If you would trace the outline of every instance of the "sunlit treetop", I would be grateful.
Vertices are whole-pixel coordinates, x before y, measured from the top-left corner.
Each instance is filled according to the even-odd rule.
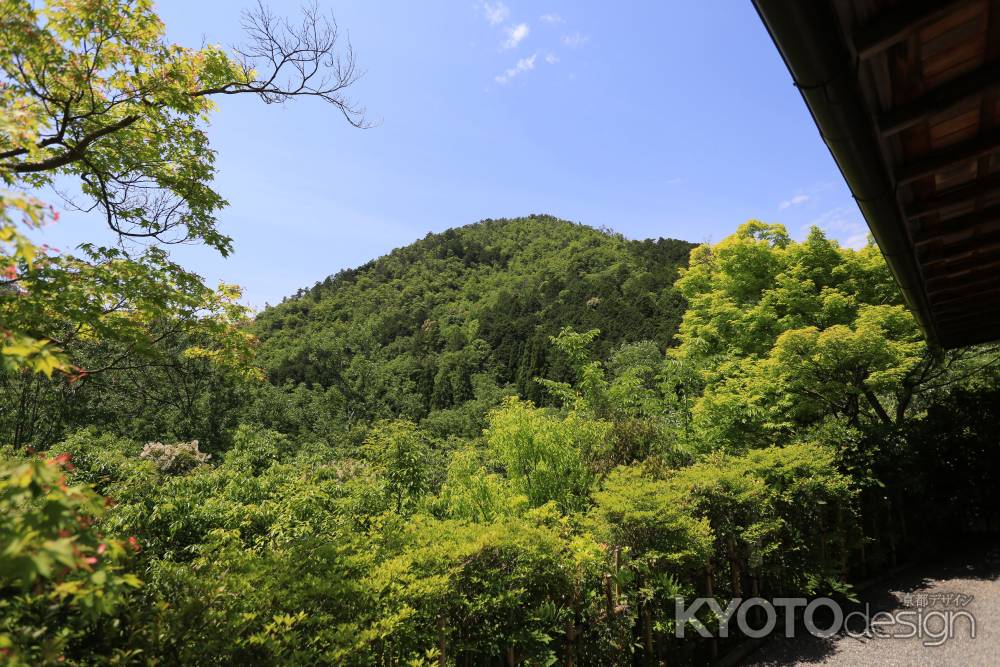
[[[26,0],[1,0],[0,13],[0,174],[9,186],[35,187],[51,184],[56,174],[79,176],[85,200],[81,206],[102,211],[110,228],[120,235],[166,242],[203,241],[227,255],[232,241],[215,228],[215,213],[227,203],[209,186],[214,174],[214,155],[204,131],[216,95],[255,93],[269,104],[300,96],[317,97],[336,107],[352,125],[365,126],[363,111],[343,95],[359,75],[350,46],[339,53],[337,26],[314,9],[306,9],[300,26],[280,20],[261,7],[243,16],[249,44],[231,54],[212,44],[194,50],[166,42],[163,25],[148,0],[50,0],[38,7]]]
[[[192,50],[165,41],[165,28],[148,0],[0,0],[0,178],[6,190],[0,191],[0,368],[25,366],[47,374],[69,368],[69,361],[58,353],[77,338],[123,343],[130,354],[148,351],[156,345],[167,321],[185,331],[190,324],[214,321],[213,332],[228,334],[215,348],[196,347],[194,354],[215,357],[227,350],[243,361],[246,338],[238,325],[246,316],[235,308],[238,294],[233,288],[208,289],[199,277],[174,264],[157,244],[204,243],[227,256],[233,241],[216,228],[216,215],[227,203],[211,186],[215,174],[214,155],[204,131],[217,95],[255,94],[268,104],[296,97],[315,97],[330,105],[356,127],[367,126],[363,111],[344,95],[359,76],[351,46],[339,48],[337,25],[313,7],[303,10],[300,24],[278,19],[262,6],[243,14],[247,44],[230,52],[211,44]],[[52,208],[34,197],[48,187],[57,188],[65,206],[99,214],[118,238],[118,247],[109,248],[90,243],[80,246],[78,255],[47,252],[30,241],[30,230],[58,216]],[[82,196],[61,191],[76,179]]]

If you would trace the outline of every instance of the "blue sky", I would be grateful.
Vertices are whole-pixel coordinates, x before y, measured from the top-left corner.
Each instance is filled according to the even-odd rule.
[[[366,74],[351,93],[380,124],[366,131],[350,128],[332,108],[308,99],[270,107],[248,97],[223,99],[209,129],[219,171],[215,186],[231,204],[219,217],[221,228],[235,239],[235,253],[227,260],[204,248],[177,249],[178,259],[213,282],[221,279],[245,286],[248,303],[260,308],[344,268],[358,265],[427,234],[484,219],[545,213],[594,226],[607,226],[632,238],[668,237],[717,242],[750,217],[784,224],[799,238],[810,224],[819,224],[844,243],[863,245],[866,227],[780,58],[749,2],[723,0],[613,3],[531,2],[320,0],[349,36]],[[252,0],[162,0],[156,4],[171,39],[185,45],[240,42],[239,14]],[[69,214],[42,239],[56,246],[92,236],[101,220]],[[299,2],[270,2],[275,14],[295,15]]]

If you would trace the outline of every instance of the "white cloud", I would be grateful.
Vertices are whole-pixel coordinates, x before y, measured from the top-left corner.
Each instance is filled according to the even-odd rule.
[[[545,55],[545,61],[549,64],[555,64],[559,62],[559,58],[555,54],[550,52]]]
[[[564,19],[560,15],[556,13],[547,13],[540,16],[539,19],[541,22],[553,25],[558,24],[564,23]]]
[[[827,211],[803,227],[803,233],[807,231],[809,227],[815,226],[819,227],[830,236],[840,241],[842,245],[856,249],[866,247],[868,240],[869,230],[856,208],[852,207],[839,207]]]
[[[491,3],[485,1],[482,5],[484,14],[488,22],[492,25],[497,25],[503,22],[509,18],[510,12],[509,8],[502,2]]]
[[[666,179],[666,184],[672,185],[673,184],[678,184],[686,181],[686,179],[682,177],[674,177],[667,180]]]
[[[502,74],[495,77],[495,81],[500,84],[506,84],[512,79],[520,74],[534,69],[537,54],[534,54],[529,57],[518,60],[514,66],[508,69]]]
[[[515,26],[505,28],[507,35],[507,39],[503,42],[502,47],[505,49],[512,49],[518,46],[518,44],[526,38],[530,31],[529,26],[525,23],[521,23]]]
[[[843,242],[844,245],[850,248],[857,250],[864,248],[868,245],[869,232],[866,228],[864,231],[849,237]]]
[[[561,36],[562,45],[572,48],[578,48],[589,41],[590,37],[582,34],[579,32]]]
[[[778,205],[779,210],[785,210],[791,207],[800,205],[810,200],[811,199],[810,195],[802,194],[794,195],[791,199],[782,202]]]

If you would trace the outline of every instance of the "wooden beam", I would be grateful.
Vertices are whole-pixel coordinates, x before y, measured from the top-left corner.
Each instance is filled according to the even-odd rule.
[[[1000,310],[991,307],[988,311],[965,312],[955,317],[942,317],[938,322],[942,330],[948,331],[954,335],[972,335],[981,331],[992,329],[994,333],[986,340],[994,340],[998,337],[994,334],[1000,327]]]
[[[950,316],[946,315],[941,317],[939,321],[942,329],[949,329],[953,330],[965,328],[975,328],[986,327],[992,324],[995,327],[1000,325],[1000,307],[991,303],[984,308],[966,308],[955,311],[955,314]]]
[[[992,279],[985,279],[966,286],[952,288],[933,293],[928,297],[936,314],[940,314],[961,309],[955,307],[956,305],[982,301],[1000,289],[1000,282]],[[994,299],[987,305],[1000,307],[1000,302]]]
[[[996,204],[981,210],[930,225],[925,225],[912,233],[913,245],[919,250],[926,250],[929,256],[937,246],[953,247],[970,239],[1000,231],[1000,204]]]
[[[908,219],[915,219],[937,213],[944,209],[974,202],[981,197],[992,192],[1000,191],[1000,174],[946,191],[931,198],[915,201],[906,207],[905,214]]]
[[[986,135],[982,135],[939,151],[933,152],[928,156],[911,163],[901,165],[894,171],[894,177],[897,185],[901,186],[934,174],[947,168],[984,157],[1000,151],[1000,133],[994,132]]]
[[[912,32],[924,24],[936,20],[969,3],[973,0],[950,0],[943,3],[939,0],[912,0],[903,3],[897,8],[878,17],[853,32],[852,39],[856,51],[860,60],[867,60],[903,40]]]
[[[988,237],[978,236],[971,241],[960,246],[947,247],[932,257],[923,261],[923,265],[928,272],[939,270],[952,266],[956,266],[966,262],[973,262],[982,257],[1000,253],[1000,233],[996,233]]]
[[[1000,318],[994,312],[977,317],[964,317],[953,320],[946,320],[941,322],[941,328],[952,336],[958,338],[975,338],[981,334],[982,338],[978,338],[978,342],[988,342],[997,339],[996,333],[1000,330]]]
[[[928,276],[925,283],[925,290],[930,301],[934,295],[947,293],[951,291],[967,290],[975,287],[988,285],[1000,280],[1000,259],[986,263],[979,263],[971,267],[958,270],[947,270],[935,271],[933,276]]]
[[[926,121],[931,117],[959,104],[981,96],[986,91],[1000,87],[1000,61],[963,75],[902,106],[885,112],[880,115],[877,122],[880,135],[886,138]]]
[[[957,267],[948,267],[933,269],[928,268],[926,275],[925,287],[928,294],[937,293],[947,290],[966,286],[970,283],[996,279],[1000,280],[1000,273],[996,273],[1000,266],[1000,256],[982,258],[976,265]]]
[[[935,304],[935,308],[940,307],[942,303],[946,303],[957,298],[963,298],[971,294],[977,294],[986,290],[991,290],[1000,284],[991,277],[974,279],[968,278],[964,280],[947,283],[935,290],[930,290],[927,294],[928,303]]]
[[[996,341],[1000,332],[1000,319],[994,314],[989,316],[984,316],[970,320],[963,318],[962,320],[942,322],[940,324],[942,331],[940,342],[944,348],[954,348]]]
[[[985,329],[991,329],[995,332],[1000,324],[1000,310],[990,305],[987,310],[973,304],[954,316],[947,315],[940,317],[937,321],[941,329],[957,332],[970,332]],[[994,341],[998,336],[994,335],[989,338]]]
[[[995,341],[1000,330],[1000,321],[994,316],[989,318],[984,318],[983,321],[959,323],[953,326],[941,326],[948,333],[943,333],[941,339],[942,346],[946,348],[954,348],[991,342]]]
[[[995,340],[1000,327],[994,324],[992,328],[986,327],[979,329],[973,328],[972,330],[964,329],[959,332],[942,335],[939,341],[940,345],[945,349],[953,349],[991,342]]]
[[[981,257],[976,264],[963,266],[926,267],[925,275],[926,277],[925,286],[928,294],[958,287],[971,281],[977,281],[996,278],[1000,281],[1000,273],[996,274],[988,272],[991,270],[995,271],[1000,268],[1000,255]]]

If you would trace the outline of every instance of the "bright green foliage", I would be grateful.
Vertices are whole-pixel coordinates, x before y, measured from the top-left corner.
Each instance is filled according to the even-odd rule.
[[[595,512],[609,543],[626,548],[635,561],[652,571],[662,569],[676,573],[703,567],[712,547],[712,533],[708,518],[693,516],[689,511],[690,502],[683,485],[651,476],[639,467],[617,467],[608,477],[599,491],[594,494]]]
[[[362,627],[369,621],[372,604],[360,582],[370,565],[350,552],[363,553],[363,545],[350,543],[341,536],[313,537],[309,532],[280,548],[257,549],[248,547],[237,531],[217,529],[210,532],[194,550],[194,558],[185,564],[165,559],[154,562],[147,585],[160,593],[154,607],[138,618],[146,634],[138,638],[147,654],[159,656],[167,664],[274,664],[372,664],[365,659],[356,659],[364,648]],[[169,628],[169,633],[154,632],[156,627]]]
[[[254,46],[237,60],[215,45],[190,50],[165,41],[165,29],[148,0],[46,1],[0,0],[0,178],[7,189],[0,193],[0,385],[3,396],[0,423],[11,427],[2,437],[19,447],[54,439],[34,435],[54,425],[50,416],[37,419],[55,404],[70,405],[77,388],[106,373],[152,367],[173,378],[175,368],[211,364],[210,373],[231,383],[263,376],[252,364],[254,342],[238,288],[222,285],[215,291],[171,260],[156,243],[201,242],[227,255],[233,242],[216,228],[216,212],[226,203],[211,187],[215,159],[204,131],[216,94],[251,93],[270,103],[309,94],[332,104],[357,125],[361,120],[339,92],[356,79],[353,62],[335,57],[336,34],[308,10],[301,31],[276,21],[262,9],[245,17]],[[6,520],[0,532],[0,587],[3,591],[0,652],[17,664],[129,662],[144,652],[148,661],[168,654],[156,651],[158,619],[138,605],[121,605],[125,590],[140,585],[135,575],[119,571],[126,552],[120,541],[103,538],[97,527],[122,536],[140,533],[154,537],[153,557],[176,553],[205,540],[214,521],[159,503],[162,480],[134,443],[114,441],[106,453],[92,431],[69,443],[87,465],[75,474],[117,494],[124,508],[106,515],[104,500],[85,487],[68,486],[62,472],[34,460],[4,466],[0,479],[0,508]],[[29,232],[59,215],[26,192],[69,181],[80,183],[81,207],[98,211],[121,243],[108,248],[85,242],[72,254],[35,245]],[[207,455],[157,444],[145,450],[191,501],[191,485],[205,489],[212,475],[176,463],[182,459],[204,464]],[[257,72],[255,56],[299,36],[295,53],[269,60],[270,71]],[[299,618],[278,615],[262,632],[276,632]],[[311,78],[322,70],[335,72],[324,84]],[[296,532],[293,523],[270,537]],[[163,521],[170,529],[156,535]],[[209,517],[218,506],[203,508]]]
[[[682,428],[690,421],[688,401],[680,402],[683,391],[691,390],[685,379],[678,376],[679,363],[666,358],[652,341],[623,344],[611,353],[607,363],[593,358],[592,342],[598,334],[594,331],[581,335],[566,327],[553,341],[558,350],[575,356],[576,382],[572,384],[544,379],[538,381],[565,406],[572,406],[578,413],[610,422],[612,426],[608,433],[609,446],[603,448],[602,457],[594,461],[597,471],[606,472],[616,465],[628,464],[654,457],[668,464],[675,465],[690,462],[690,457]]]
[[[852,512],[854,495],[850,479],[835,469],[835,451],[827,447],[812,445],[790,445],[752,451],[740,457],[718,453],[671,476],[669,481],[684,490],[688,497],[685,503],[695,515],[707,519],[715,536],[715,563],[726,563],[740,571],[744,567],[756,576],[773,577],[772,585],[787,586],[785,578],[794,577],[796,589],[813,593],[821,580],[836,579],[848,546],[834,541],[827,546],[822,543],[838,521],[843,524]]]
[[[33,268],[40,249],[20,230],[37,228],[44,223],[50,212],[39,200],[16,192],[0,191],[0,291],[17,293],[25,289],[17,284],[21,281],[19,267]],[[68,364],[60,350],[46,340],[32,337],[20,332],[12,331],[9,324],[0,328],[0,373],[15,371],[23,367],[49,377],[57,370],[67,370]],[[8,116],[0,114],[0,132],[12,133],[20,128],[14,128]],[[5,317],[0,322],[7,322]]]
[[[902,418],[906,410],[905,395],[895,396],[899,388],[913,387],[915,372],[922,370],[926,349],[913,318],[902,306],[861,306],[853,326],[835,325],[821,331],[813,327],[787,331],[779,337],[768,359],[768,365],[779,391],[788,396],[785,406],[793,416],[803,421],[813,420],[825,413],[852,415],[859,403],[866,404],[873,409],[880,420],[892,424]],[[889,397],[891,407],[898,411],[891,417],[882,404]]]
[[[45,373],[71,370],[62,352],[82,340],[121,344],[130,356],[149,355],[163,338],[164,330],[208,333],[187,353],[228,363],[252,375],[260,375],[248,366],[252,338],[245,329],[247,310],[238,305],[239,291],[232,287],[207,288],[200,277],[171,262],[161,248],[146,243],[202,242],[227,256],[233,241],[217,229],[215,215],[227,203],[211,187],[215,157],[204,132],[218,94],[253,94],[270,104],[299,96],[314,96],[333,106],[355,125],[364,126],[363,114],[342,95],[358,76],[351,53],[338,57],[336,30],[315,11],[306,10],[301,28],[280,22],[261,8],[244,16],[251,45],[233,54],[211,44],[194,50],[169,43],[150,0],[96,0],[92,2],[1,0],[0,17],[0,178],[10,191],[0,193],[0,317],[3,351],[0,370],[25,367]],[[33,243],[26,233],[58,215],[24,192],[55,185],[75,179],[80,185],[79,207],[98,212],[121,243],[108,248],[84,242],[75,254],[50,251]],[[80,379],[86,371],[75,370],[71,378]]]
[[[469,447],[456,451],[453,455],[448,470],[447,478],[440,495],[448,514],[454,517],[483,523],[487,523],[505,516],[518,516],[527,510],[528,499],[523,494],[519,494],[503,475],[490,471],[483,462],[483,454],[474,448]]]
[[[767,353],[783,331],[811,326],[821,328],[854,322],[860,305],[900,304],[900,297],[883,260],[874,245],[858,251],[841,248],[815,227],[802,243],[792,241],[782,226],[751,221],[740,226],[736,233],[713,246],[702,246],[693,251],[689,267],[681,272],[677,285],[690,304],[679,333],[681,356],[699,358],[723,355],[759,357]]]
[[[675,639],[674,596],[742,597],[850,592],[846,582],[895,564],[902,549],[930,542],[956,518],[977,530],[995,527],[997,351],[986,347],[950,353],[927,349],[876,247],[844,249],[815,229],[799,243],[780,226],[751,220],[718,244],[699,246],[666,239],[639,241],[544,216],[488,221],[436,234],[318,284],[249,320],[236,287],[213,289],[172,261],[159,244],[194,240],[227,254],[233,244],[214,224],[223,201],[211,188],[215,160],[204,133],[215,94],[250,93],[274,103],[302,94],[321,98],[358,126],[364,122],[340,93],[357,78],[350,54],[336,58],[336,33],[307,8],[301,30],[260,10],[247,15],[252,53],[278,55],[277,60],[171,45],[149,0],[0,0],[0,176],[7,188],[0,201],[0,439],[10,452],[49,447],[52,458],[11,458],[0,469],[0,656],[13,664],[362,665],[703,664],[717,645]],[[122,242],[108,248],[86,243],[70,255],[34,245],[31,231],[57,216],[27,192],[71,177]],[[308,74],[313,64],[330,74],[328,87]],[[255,367],[256,335],[266,376]]]
[[[0,67],[4,80],[0,101],[0,178],[11,188],[37,188],[53,184],[57,176],[79,177],[83,195],[101,206],[113,231],[137,237],[177,236],[185,240],[199,240],[228,253],[231,241],[216,230],[214,214],[225,202],[209,188],[214,158],[201,127],[213,107],[209,92],[237,81],[246,85],[247,73],[215,46],[195,51],[164,43],[164,28],[147,2],[129,3],[110,0],[83,5],[53,0],[40,7],[23,0],[5,0],[0,7]],[[69,368],[44,339],[55,339],[63,349],[73,340],[121,341],[141,352],[156,344],[149,327],[168,318],[209,322],[216,335],[246,339],[232,326],[246,319],[228,287],[215,293],[153,248],[134,258],[117,249],[82,245],[80,256],[49,252],[32,244],[24,233],[54,216],[36,200],[17,193],[5,193],[0,201],[0,266],[7,289],[0,291],[0,318],[5,338],[4,359],[16,368],[24,363],[45,373]],[[228,340],[212,351],[236,352],[235,364],[246,361],[245,344]]]
[[[215,231],[213,215],[225,202],[204,183],[211,179],[213,156],[197,123],[204,121],[214,105],[205,92],[247,78],[233,61],[217,47],[189,50],[163,42],[164,27],[148,2],[101,1],[85,6],[55,0],[38,9],[23,0],[4,0],[0,65],[8,80],[4,93],[22,122],[29,123],[16,135],[0,134],[1,169],[32,187],[50,183],[56,170],[83,177],[85,193],[99,198],[101,189],[122,188],[109,175],[137,175],[185,202],[187,210],[180,221],[183,237],[202,240],[227,253],[231,241]],[[146,233],[156,232],[162,222],[150,218],[157,210],[137,202],[108,210],[113,225]]]
[[[739,450],[794,441],[825,420],[837,418],[853,428],[897,429],[927,405],[936,391],[996,358],[989,349],[943,353],[928,349],[912,315],[903,307],[891,277],[875,246],[856,251],[842,248],[814,228],[803,243],[790,240],[782,227],[751,221],[717,245],[693,250],[691,264],[677,284],[690,303],[679,333],[681,344],[672,352],[675,359],[699,371],[705,390],[690,408],[699,448]]]
[[[594,496],[597,534],[623,553],[624,572],[634,577],[638,589],[632,594],[647,610],[647,622],[669,631],[671,627],[673,595],[691,595],[690,582],[710,581],[716,595],[742,596],[745,577],[770,591],[829,592],[836,589],[848,547],[841,536],[824,544],[837,520],[851,516],[854,495],[848,478],[836,470],[832,450],[815,446],[796,445],[752,451],[743,458],[717,453],[696,464],[663,474],[634,465],[615,469]],[[729,574],[728,581],[715,579],[717,571]]]
[[[611,425],[604,422],[584,419],[573,412],[563,417],[551,415],[529,403],[509,398],[501,408],[491,414],[488,427],[485,433],[488,455],[501,466],[517,493],[525,497],[531,507],[538,507],[552,501],[563,511],[567,512],[582,508],[594,478],[594,462],[603,457]]]
[[[567,326],[552,341],[554,346],[571,361],[575,377],[574,384],[540,378],[539,382],[557,400],[581,414],[610,422],[612,426],[608,435],[610,446],[603,448],[602,457],[593,462],[604,473],[616,464],[631,463],[655,455],[677,462],[686,458],[677,446],[675,399],[664,379],[670,371],[661,352],[652,341],[625,343],[612,352],[607,364],[594,358],[593,346],[600,333],[597,329],[581,335]]]
[[[385,491],[393,500],[396,513],[410,509],[418,498],[424,494],[428,485],[430,457],[430,448],[425,435],[411,422],[397,420],[376,424],[369,434],[362,448],[363,454],[375,464],[376,471],[385,481]]]
[[[5,593],[0,601],[0,653],[13,665],[54,664],[63,660],[67,644],[84,638],[89,624],[101,616],[112,613],[128,598],[128,591],[141,585],[137,576],[124,570],[128,554],[140,548],[134,538],[129,542],[106,538],[94,524],[106,511],[106,500],[87,487],[68,483],[69,458],[66,454],[47,460],[35,458],[22,462],[5,459],[0,468],[0,514],[4,519],[0,526],[0,589]]]
[[[530,516],[486,525],[416,521],[407,528],[408,550],[373,570],[371,585],[381,603],[376,645],[380,651],[407,660],[427,653],[427,649],[436,649],[443,638],[447,653],[469,655],[473,663],[487,662],[493,656],[511,655],[530,664],[544,664],[553,656],[573,607],[567,608],[584,577],[591,575],[600,558],[593,547],[580,549],[558,526],[545,525],[544,516]]]

